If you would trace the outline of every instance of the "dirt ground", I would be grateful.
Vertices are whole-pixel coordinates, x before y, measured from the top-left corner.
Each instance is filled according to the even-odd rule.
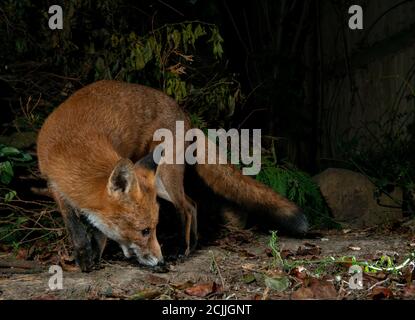
[[[383,256],[391,257],[396,266],[415,250],[413,233],[397,230],[380,232],[371,230],[353,231],[346,230],[325,232],[312,239],[297,239],[282,237],[278,239],[279,252],[285,263],[284,268],[274,256],[269,244],[270,236],[250,231],[239,231],[235,230],[210,245],[201,248],[185,260],[170,263],[167,270],[159,272],[143,268],[117,256],[117,260],[109,260],[107,255],[103,261],[101,269],[88,273],[82,273],[73,265],[65,265],[63,273],[63,289],[51,291],[47,285],[52,274],[48,274],[49,265],[40,265],[25,261],[16,264],[8,253],[0,256],[0,299],[377,299],[415,299],[415,291],[413,271],[410,264],[398,272],[381,272],[363,273],[363,290],[353,290],[349,288],[349,280],[351,276],[348,272],[350,257],[355,257],[356,261],[369,261],[373,263]],[[346,262],[330,262],[331,258],[342,259]]]

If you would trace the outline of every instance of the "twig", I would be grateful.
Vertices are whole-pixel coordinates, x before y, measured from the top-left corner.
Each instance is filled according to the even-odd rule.
[[[209,251],[212,257],[212,258],[215,268],[217,271],[220,278],[223,290],[225,290],[225,282],[223,277],[222,276],[221,272],[214,255],[213,251],[209,250],[211,251]]]
[[[167,3],[161,0],[158,0],[158,2],[170,9],[178,14],[182,16],[184,16],[184,14],[177,9],[173,7]]]
[[[375,284],[368,289],[368,291],[370,291],[376,287],[385,283],[388,281],[389,281],[389,279],[385,279],[385,280],[379,282]]]

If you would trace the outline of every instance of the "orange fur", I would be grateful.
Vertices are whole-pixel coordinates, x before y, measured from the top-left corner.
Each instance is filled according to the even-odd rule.
[[[176,121],[185,121],[185,131],[191,127],[187,117],[174,100],[161,92],[144,86],[113,81],[99,81],[83,88],[76,92],[56,109],[45,122],[38,136],[38,154],[40,171],[47,177],[56,198],[61,197],[72,206],[79,209],[81,215],[92,213],[95,220],[101,222],[110,229],[118,231],[120,237],[117,241],[140,247],[140,252],[144,255],[151,255],[162,261],[160,248],[154,231],[158,220],[158,206],[156,200],[155,174],[151,170],[132,164],[154,150],[156,144],[153,140],[153,132],[161,127],[175,132]],[[236,202],[250,207],[255,210],[257,206],[282,221],[293,221],[302,216],[297,207],[286,199],[250,178],[242,176],[234,167],[222,165],[196,165],[198,172],[213,190]],[[157,171],[171,199],[182,218],[187,248],[186,253],[190,252],[190,234],[197,240],[196,209],[192,201],[185,195],[183,185],[184,165],[161,165]],[[113,174],[120,174],[119,180],[128,179],[133,185],[123,193],[112,192],[109,184]],[[151,236],[145,239],[138,232],[146,228],[152,229]],[[107,229],[101,228],[104,234],[115,237]],[[301,225],[298,231],[305,232],[305,225]],[[66,212],[61,203],[62,213]]]

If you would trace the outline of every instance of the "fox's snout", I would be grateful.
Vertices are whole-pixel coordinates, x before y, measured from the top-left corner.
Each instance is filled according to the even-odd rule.
[[[141,264],[152,267],[164,265],[165,263],[161,250],[160,246],[157,240],[156,240],[151,243],[149,248],[140,248],[137,244],[132,244],[129,246],[121,245],[124,255],[128,258],[134,255],[138,258],[137,259]]]

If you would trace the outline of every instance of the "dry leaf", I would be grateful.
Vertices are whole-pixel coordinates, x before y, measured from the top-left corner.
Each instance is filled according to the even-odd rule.
[[[305,246],[299,246],[297,250],[296,255],[303,256],[309,256],[307,255],[315,256],[321,254],[321,248],[315,245],[305,244]]]
[[[162,277],[157,276],[153,274],[149,274],[146,278],[146,279],[149,284],[156,285],[160,285],[165,284],[169,281],[168,280]]]
[[[389,299],[393,297],[393,293],[392,292],[389,288],[383,287],[375,287],[372,291],[371,295],[372,299],[376,300],[383,299]]]
[[[410,285],[404,288],[403,295],[406,298],[415,298],[415,285],[413,284],[411,285]]]
[[[175,289],[179,290],[183,290],[193,286],[195,284],[191,281],[186,281],[186,282],[175,284],[171,284],[171,286]]]
[[[191,296],[201,297],[205,297],[210,294],[214,293],[218,293],[222,291],[222,289],[220,285],[218,285],[214,282],[209,282],[211,283],[206,283],[194,285],[195,286],[185,289],[185,293]]]
[[[161,292],[157,290],[145,289],[129,297],[130,300],[151,300],[156,298],[161,295]]]
[[[302,287],[296,291],[292,294],[291,298],[296,300],[317,299],[325,299],[323,300],[336,299],[337,297],[337,292],[332,282],[330,282],[323,280],[312,278],[309,282],[309,287]]]

